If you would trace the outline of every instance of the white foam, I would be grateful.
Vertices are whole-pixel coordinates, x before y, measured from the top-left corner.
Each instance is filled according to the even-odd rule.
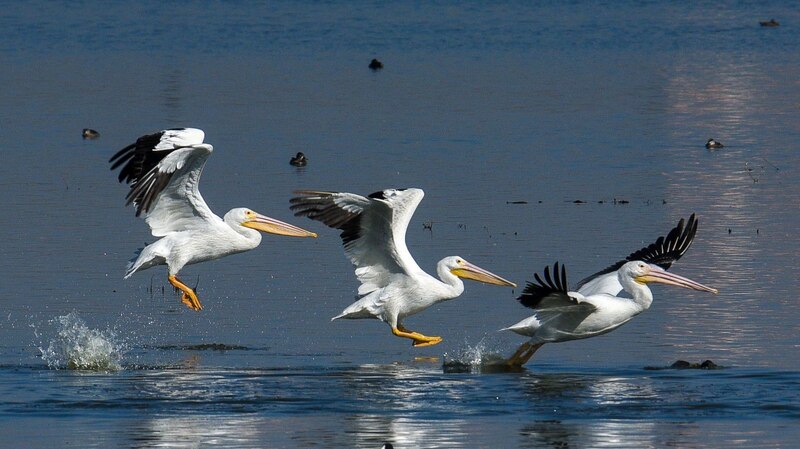
[[[42,358],[51,369],[62,369],[100,371],[116,371],[122,369],[121,362],[125,349],[125,345],[119,341],[115,333],[111,330],[102,331],[89,328],[76,312],[74,311],[66,315],[57,317],[55,321],[59,324],[57,336],[51,341],[46,349],[39,347]]]

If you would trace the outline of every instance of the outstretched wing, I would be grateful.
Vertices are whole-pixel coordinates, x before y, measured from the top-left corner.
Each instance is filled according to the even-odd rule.
[[[639,260],[657,265],[666,270],[686,252],[693,242],[697,229],[698,223],[695,214],[692,214],[686,222],[682,217],[676,226],[665,236],[661,236],[653,243],[628,255],[624,260],[619,261],[604,269],[582,280],[578,284],[579,292],[587,296],[594,294],[603,293],[616,295],[623,289],[617,280],[616,271],[627,262]]]
[[[346,256],[356,267],[355,274],[362,284],[357,291],[361,296],[388,285],[393,274],[407,274],[417,271],[421,271],[408,250],[405,241],[405,233],[411,217],[425,193],[419,189],[387,189],[365,197],[351,193],[315,191],[295,191],[298,196],[291,199],[291,208],[296,216],[305,216],[340,230]]]
[[[588,303],[582,302],[580,296],[570,293],[568,289],[568,283],[566,273],[566,267],[556,262],[553,266],[553,274],[551,278],[550,267],[546,266],[543,273],[544,279],[537,273],[534,276],[536,281],[528,282],[520,297],[518,299],[523,306],[537,310],[564,311],[578,307],[582,309],[589,307],[592,311],[595,307]]]
[[[211,145],[203,143],[204,135],[203,130],[188,128],[166,130],[140,137],[135,143],[127,146],[110,158],[112,171],[122,166],[118,179],[130,185],[126,205],[133,204],[136,209],[136,216],[144,214],[154,236],[163,236],[169,233],[193,228],[211,220],[219,219],[208,207],[200,194],[198,186],[202,170],[213,149]]]

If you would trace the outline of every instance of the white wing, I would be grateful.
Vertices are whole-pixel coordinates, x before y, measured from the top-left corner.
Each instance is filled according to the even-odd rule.
[[[419,189],[387,189],[365,197],[350,193],[307,191],[296,191],[300,196],[291,199],[291,208],[297,216],[305,216],[323,223],[330,227],[340,229],[346,255],[356,267],[355,274],[362,284],[358,291],[359,295],[364,295],[389,284],[393,274],[410,274],[422,271],[416,263],[406,247],[405,234],[412,215],[425,193]]]
[[[203,130],[189,128],[166,130],[141,137],[134,143],[122,149],[111,158],[112,170],[123,164],[119,177],[120,182],[124,181],[130,184],[131,188],[127,196],[127,204],[135,204],[137,217],[144,212],[153,235],[159,237],[170,233],[203,226],[210,220],[220,220],[208,207],[200,194],[198,186],[203,167],[213,150],[211,145],[202,143],[204,136]]]
[[[616,296],[624,289],[618,279],[618,274],[616,270],[615,272],[608,273],[594,277],[591,280],[580,286],[578,292],[586,296],[590,296],[600,294],[605,294],[613,296]]]

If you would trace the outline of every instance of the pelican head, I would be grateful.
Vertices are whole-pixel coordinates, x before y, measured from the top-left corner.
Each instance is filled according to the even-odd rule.
[[[237,208],[228,212],[225,217],[226,223],[230,220],[235,223],[245,227],[268,233],[286,236],[299,237],[317,237],[317,234],[287,223],[262,215],[246,208]]]
[[[646,263],[642,261],[633,261],[625,264],[620,270],[620,276],[628,277],[636,282],[643,285],[651,282],[655,282],[690,289],[709,292],[717,294],[719,290],[704,285],[684,277],[669,272],[656,265]]]
[[[444,264],[448,271],[459,278],[475,280],[483,283],[504,286],[516,287],[516,284],[473,264],[458,256],[452,256],[444,259]]]

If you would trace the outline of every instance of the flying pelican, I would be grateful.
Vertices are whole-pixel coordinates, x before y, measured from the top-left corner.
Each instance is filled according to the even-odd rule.
[[[377,318],[389,324],[394,335],[413,340],[413,346],[418,347],[435,345],[443,340],[438,336],[428,336],[405,329],[402,319],[420,312],[439,302],[455,298],[462,294],[465,285],[459,278],[470,279],[490,284],[515,287],[516,284],[476,266],[457,256],[443,258],[437,265],[438,280],[423,271],[417,264],[407,249],[405,236],[411,217],[425,194],[421,189],[407,189],[389,189],[373,193],[368,197],[342,192],[296,191],[299,196],[291,199],[291,208],[297,216],[306,216],[333,228],[340,229],[346,255],[356,268],[355,273],[361,284],[358,289],[359,299],[331,320],[342,318],[350,319]]]
[[[112,171],[122,166],[118,180],[130,184],[126,205],[134,204],[137,218],[143,213],[153,235],[162,238],[144,247],[128,265],[125,278],[136,272],[157,265],[168,265],[168,280],[176,288],[182,291],[182,302],[192,309],[199,311],[202,307],[194,291],[176,277],[185,265],[202,262],[253,249],[259,245],[262,237],[258,231],[297,237],[317,237],[314,233],[243,208],[231,209],[222,219],[213,213],[202,198],[198,187],[202,170],[213,149],[212,145],[203,143],[204,133],[201,129],[181,128],[166,130],[140,137],[136,142],[125,147],[109,159]]]
[[[683,219],[664,237],[659,237],[654,243],[631,254],[626,258],[579,282],[576,291],[569,291],[565,266],[554,263],[552,278],[548,266],[544,271],[544,281],[537,272],[534,282],[529,282],[518,300],[525,306],[534,309],[534,315],[505,329],[530,338],[507,361],[508,365],[523,366],[544,343],[567,341],[592,337],[612,331],[649,308],[653,300],[653,294],[646,283],[655,282],[718,294],[718,290],[665,271],[686,252],[693,241],[697,228],[697,219],[693,213],[686,224]],[[630,294],[632,298],[617,297],[622,290]]]

